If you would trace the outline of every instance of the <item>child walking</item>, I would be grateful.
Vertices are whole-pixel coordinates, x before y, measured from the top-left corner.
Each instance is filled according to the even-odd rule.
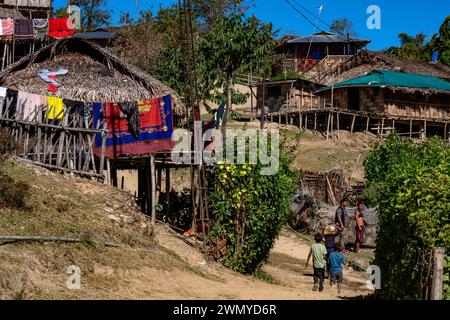
[[[338,294],[341,293],[341,288],[343,281],[343,267],[342,267],[346,260],[346,258],[344,254],[342,254],[342,248],[338,243],[337,245],[336,243],[334,252],[331,252],[329,256],[330,270],[330,283],[332,286],[337,283],[337,289]]]
[[[329,257],[330,253],[334,251],[334,248],[336,243],[336,239],[339,235],[341,231],[337,228],[336,224],[332,224],[325,227],[323,232],[325,239],[325,246],[327,251],[326,270],[325,278],[329,277],[330,272]]]
[[[324,288],[323,284],[324,280],[326,260],[327,251],[325,247],[321,242],[322,242],[323,237],[321,233],[317,233],[315,236],[315,241],[316,243],[311,246],[305,267],[307,268],[309,264],[311,257],[313,258],[314,282],[313,291],[317,291],[322,292]]]

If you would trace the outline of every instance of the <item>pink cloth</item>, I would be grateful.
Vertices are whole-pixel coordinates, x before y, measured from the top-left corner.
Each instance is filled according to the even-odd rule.
[[[29,93],[19,91],[18,96],[18,111],[19,119],[27,121],[33,122],[37,121],[38,106],[42,105],[42,100],[41,96]]]
[[[14,20],[12,19],[3,19],[1,20],[2,26],[2,36],[12,36],[14,33]]]

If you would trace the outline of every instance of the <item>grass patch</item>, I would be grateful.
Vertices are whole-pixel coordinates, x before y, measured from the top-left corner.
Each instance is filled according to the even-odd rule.
[[[259,269],[252,275],[259,280],[266,282],[270,284],[276,284],[276,281],[272,276],[261,269]]]

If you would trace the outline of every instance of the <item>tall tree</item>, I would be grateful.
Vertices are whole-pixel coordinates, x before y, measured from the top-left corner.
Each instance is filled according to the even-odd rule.
[[[206,68],[212,70],[217,70],[218,77],[214,80],[217,87],[224,86],[227,97],[227,105],[222,126],[224,131],[232,107],[233,89],[234,77],[239,70],[247,69],[258,70],[264,68],[264,63],[267,56],[273,48],[273,38],[274,34],[272,24],[265,24],[260,21],[254,16],[247,18],[242,14],[232,14],[225,16],[219,16],[216,20],[210,31],[205,36],[200,39],[199,47],[199,51],[203,57],[207,57],[204,62]]]
[[[450,66],[450,15],[446,17],[446,18],[440,28],[438,33],[435,35],[433,37],[429,44],[427,45],[428,59],[434,51],[438,51],[439,55],[439,62],[446,65]]]
[[[346,18],[342,18],[340,19],[335,19],[332,23],[330,27],[330,30],[334,32],[339,34],[344,35],[356,36],[357,34],[355,30],[354,29],[353,23],[350,19]]]
[[[108,0],[71,0],[73,1],[68,1],[68,5],[57,10],[54,14],[58,17],[67,17],[67,8],[69,4],[79,6],[81,11],[81,23],[83,31],[90,31],[96,28],[109,25],[111,20],[112,11],[105,9]]]
[[[421,61],[426,60],[425,48],[426,44],[426,34],[420,33],[414,36],[409,35],[405,33],[401,33],[397,36],[400,42],[400,47],[391,47],[384,51],[389,53],[394,54],[400,57],[405,58]]]
[[[191,0],[191,4],[194,17],[199,25],[203,31],[208,30],[211,28],[214,22],[218,17],[230,14],[242,14],[246,12],[253,4],[253,0]]]
[[[151,72],[155,61],[164,45],[164,34],[159,30],[151,9],[145,11],[141,11],[139,19],[133,19],[129,13],[122,13],[120,19],[122,26],[117,33],[117,38],[115,39],[113,47],[111,48],[113,52],[129,62],[148,72]]]

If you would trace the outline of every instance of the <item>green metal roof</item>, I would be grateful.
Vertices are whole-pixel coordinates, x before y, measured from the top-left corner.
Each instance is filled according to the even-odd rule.
[[[429,89],[441,91],[450,91],[450,82],[448,82],[433,76],[408,73],[384,70],[374,70],[365,76],[359,77],[335,84],[333,88],[346,87],[400,87],[422,89]],[[317,91],[319,92],[329,90],[333,87],[327,87]]]

